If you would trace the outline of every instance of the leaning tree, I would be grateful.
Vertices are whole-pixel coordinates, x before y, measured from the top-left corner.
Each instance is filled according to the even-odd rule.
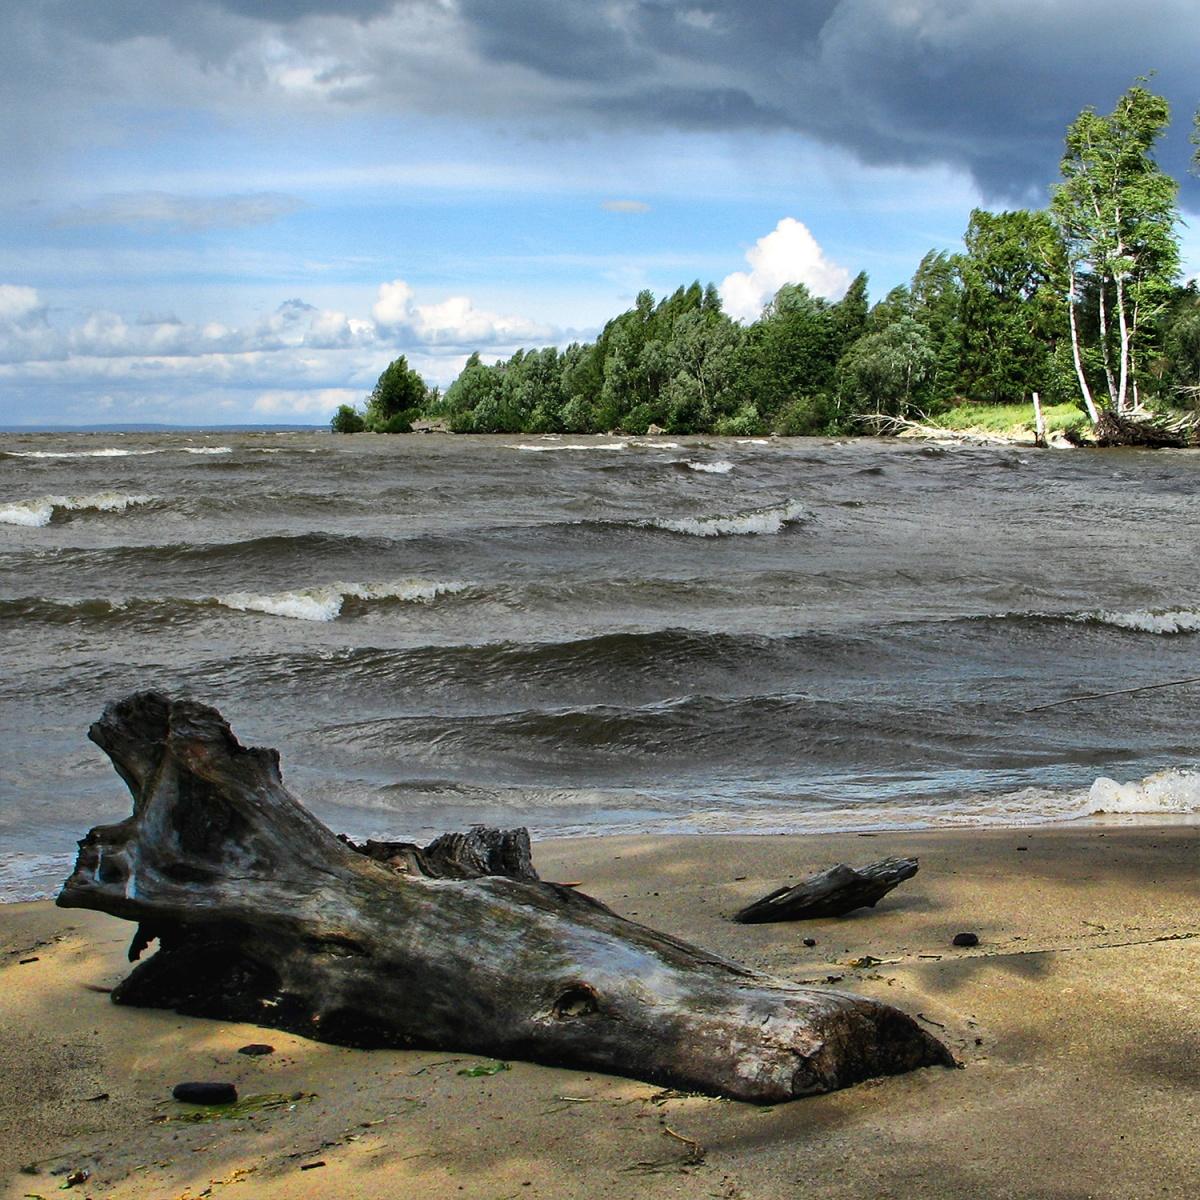
[[[1180,263],[1176,201],[1178,183],[1159,168],[1152,155],[1153,146],[1169,123],[1169,103],[1137,82],[1121,97],[1112,113],[1103,117],[1087,107],[1068,128],[1061,168],[1063,180],[1054,190],[1050,212],[1066,248],[1065,289],[1075,370],[1085,407],[1095,425],[1100,414],[1088,380],[1082,341],[1084,324],[1089,314],[1098,324],[1097,348],[1109,399],[1104,407],[1119,415],[1139,407],[1138,344],[1171,299],[1171,287]]]

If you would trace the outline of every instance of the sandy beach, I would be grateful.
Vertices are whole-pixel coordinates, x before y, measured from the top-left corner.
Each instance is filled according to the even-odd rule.
[[[538,1197],[902,1197],[1183,1197],[1200,1189],[1200,827],[1087,824],[1061,828],[823,836],[615,837],[538,842],[534,861],[545,878],[572,881],[628,916],[786,978],[883,997],[925,1022],[952,1047],[963,1069],[929,1069],[771,1108],[671,1093],[638,1081],[514,1062],[492,1074],[463,1074],[489,1061],[455,1052],[357,1051],[314,1043],[277,1031],[113,1006],[104,991],[124,976],[131,926],[115,919],[38,902],[0,907],[0,1171],[5,1199],[56,1195],[74,1170],[90,1174],[69,1190],[82,1197]],[[726,919],[732,910],[782,883],[838,861],[860,864],[891,853],[919,855],[921,872],[878,906],[851,917],[786,925],[738,926]],[[187,1078],[231,1080],[242,1097],[269,1097],[238,1116],[204,1120],[170,1098],[172,1085]],[[238,1048],[259,1041],[275,1047],[271,1055],[243,1057]],[[977,932],[977,948],[953,948],[954,933]]]

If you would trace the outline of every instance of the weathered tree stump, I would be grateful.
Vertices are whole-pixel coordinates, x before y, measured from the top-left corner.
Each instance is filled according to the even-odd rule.
[[[157,937],[160,948],[113,990],[113,1001],[264,1024],[343,1044],[460,1050],[619,1073],[659,1083],[759,1102],[774,1102],[844,1086],[864,1078],[954,1061],[944,1046],[897,1009],[849,994],[803,988],[769,978],[618,916],[600,903],[560,885],[501,874],[433,877],[422,868],[404,875],[341,842],[284,789],[275,750],[243,748],[216,709],[146,691],[109,706],[88,734],[109,756],[134,796],[134,814],[119,824],[92,829],[81,842],[76,866],[57,899],[61,906],[98,909],[139,923],[131,958]],[[499,860],[512,861],[513,844],[499,837]]]
[[[840,916],[863,907],[871,907],[900,883],[916,874],[918,869],[918,860],[890,857],[857,870],[843,863],[804,879],[800,883],[779,888],[737,912],[732,919],[740,923],[763,923]]]

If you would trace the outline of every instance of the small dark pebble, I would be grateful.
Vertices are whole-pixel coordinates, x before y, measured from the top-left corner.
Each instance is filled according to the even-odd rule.
[[[40,961],[38,956],[31,957],[19,960],[18,965],[26,965]]]
[[[201,1105],[221,1105],[235,1103],[238,1097],[236,1088],[233,1084],[222,1082],[195,1081],[180,1083],[174,1086],[172,1094],[175,1100],[185,1103]]]
[[[314,1162],[300,1165],[300,1171],[306,1171],[324,1167],[328,1164],[323,1160],[319,1160]]]
[[[109,1093],[103,1092],[86,1098],[86,1102],[94,1102],[107,1101],[110,1097]]]
[[[255,1057],[269,1055],[274,1053],[274,1047],[268,1044],[258,1043],[252,1043],[239,1048],[238,1053],[247,1056]]]
[[[952,940],[952,944],[957,947],[972,947],[979,945],[979,938],[977,934],[972,932],[964,932],[955,935]]]
[[[815,938],[809,937],[805,937],[803,940],[803,945],[807,947],[815,947],[817,943]]]
[[[71,1171],[66,1177],[64,1187],[69,1188],[74,1187],[86,1182],[90,1177],[90,1171],[85,1168],[80,1168]]]
[[[826,983],[835,983],[841,981],[844,977],[841,975],[830,975],[826,976]]]
[[[1028,846],[1017,846],[1016,849],[1019,852],[1023,852],[1028,850]]]

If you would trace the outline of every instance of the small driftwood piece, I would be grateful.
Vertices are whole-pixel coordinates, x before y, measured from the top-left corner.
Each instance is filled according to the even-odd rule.
[[[904,881],[917,873],[918,860],[889,857],[859,869],[841,864],[807,878],[796,885],[781,887],[737,912],[732,919],[740,923],[763,923],[840,916],[862,907],[874,907],[878,900]]]
[[[438,850],[391,842],[361,854],[318,822],[284,789],[275,750],[243,748],[216,709],[147,691],[110,706],[88,734],[109,756],[134,795],[134,814],[119,824],[93,828],[81,842],[77,862],[58,899],[59,906],[97,909],[138,923],[131,960],[157,938],[160,947],[112,991],[112,1001],[271,1026],[342,1044],[465,1051],[619,1073],[664,1085],[766,1103],[839,1088],[869,1077],[954,1062],[946,1048],[905,1014],[876,1000],[774,980],[623,918],[571,888],[535,879],[524,832],[453,836]]]

